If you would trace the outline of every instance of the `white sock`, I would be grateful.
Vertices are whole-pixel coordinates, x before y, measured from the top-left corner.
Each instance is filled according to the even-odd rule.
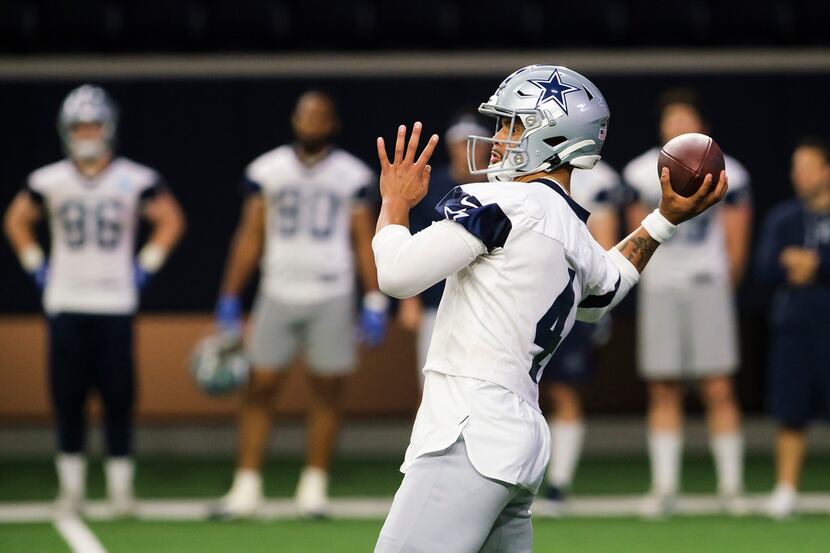
[[[582,422],[560,422],[555,420],[550,422],[551,442],[551,460],[548,467],[548,480],[554,487],[566,489],[570,487],[577,464],[581,455],[585,426]]]
[[[241,494],[244,496],[252,495],[257,496],[262,496],[262,481],[261,474],[257,471],[249,469],[239,469],[235,472],[233,484],[228,495],[236,495]]]
[[[648,437],[648,444],[651,468],[652,492],[661,495],[673,495],[677,493],[681,463],[682,441],[680,431],[650,431]]]
[[[777,483],[773,491],[773,495],[784,496],[796,496],[797,492],[796,488],[791,485],[787,483]]]
[[[75,454],[59,453],[55,459],[56,468],[59,484],[60,494],[70,498],[79,500],[84,497],[86,488],[86,457],[82,454]]]
[[[738,432],[713,434],[710,440],[710,446],[714,458],[718,485],[718,492],[723,495],[737,495],[743,493],[743,459],[744,443],[742,434]]]
[[[319,514],[325,512],[327,508],[327,502],[328,474],[325,470],[314,467],[306,466],[301,473],[297,487],[295,497],[296,502],[301,512]]]
[[[322,492],[323,495],[327,494],[328,480],[328,475],[327,471],[316,467],[307,466],[303,468],[297,485],[298,495],[307,489],[316,492]]]
[[[119,499],[131,499],[133,496],[133,483],[135,470],[134,463],[131,457],[111,457],[106,461],[105,470],[107,490],[110,498]]]

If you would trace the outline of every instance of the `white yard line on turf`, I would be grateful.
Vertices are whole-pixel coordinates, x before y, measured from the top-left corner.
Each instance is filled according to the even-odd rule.
[[[104,547],[87,525],[79,518],[75,516],[68,516],[55,519],[52,524],[68,544],[73,553],[107,553]]]
[[[151,521],[169,521],[173,520],[190,521],[207,520],[210,509],[217,502],[213,500],[183,499],[145,500],[137,501],[135,519]],[[571,517],[627,517],[639,515],[642,496],[583,496],[569,499],[565,515]],[[336,519],[384,519],[393,501],[390,497],[366,498],[339,498],[330,500],[330,517]],[[33,522],[53,522],[54,512],[51,502],[27,502],[23,503],[0,503],[0,523]],[[722,513],[720,498],[713,495],[686,495],[679,498],[677,506],[678,514],[688,516],[715,515]],[[278,499],[265,502],[258,518],[266,520],[290,519],[297,518],[297,510],[292,499]],[[806,514],[830,514],[830,493],[807,493],[799,496],[800,512]],[[84,508],[84,519],[103,521],[112,519],[105,501],[89,501]],[[545,500],[537,500],[532,507],[533,515],[542,518],[555,515],[556,511]],[[749,495],[748,501],[751,514],[760,514],[767,495]]]

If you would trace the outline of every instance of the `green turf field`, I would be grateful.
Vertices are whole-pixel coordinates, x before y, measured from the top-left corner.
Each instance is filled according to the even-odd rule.
[[[136,486],[138,496],[143,498],[218,497],[227,491],[233,472],[232,460],[143,459],[138,462]],[[649,475],[648,461],[645,457],[587,458],[580,465],[574,484],[574,493],[580,495],[638,494],[647,491]],[[333,468],[330,493],[334,496],[392,496],[403,476],[398,472],[399,460],[373,459],[340,459]],[[56,478],[51,458],[23,461],[0,460],[0,501],[27,501],[52,499],[56,489]],[[287,497],[292,495],[301,468],[299,460],[279,458],[267,462],[264,477],[268,497]],[[683,491],[689,493],[712,493],[715,488],[715,477],[711,459],[706,456],[685,458],[683,468]],[[773,467],[770,457],[751,456],[746,459],[746,484],[749,491],[759,493],[769,491],[773,484]],[[830,457],[813,456],[807,459],[803,481],[803,490],[830,492]],[[104,497],[104,481],[100,462],[93,462],[89,469],[89,495],[93,498]]]
[[[830,521],[825,517],[813,516],[785,522],[773,522],[755,517],[737,520],[717,517],[680,518],[661,522],[644,522],[634,519],[588,519],[538,520],[534,522],[536,552],[592,553],[826,553],[830,548]],[[285,521],[234,523],[175,522],[96,522],[89,525],[109,553],[227,553],[231,552],[264,553],[350,553],[371,551],[382,521],[339,521],[324,522]],[[0,526],[0,552],[66,553],[70,551],[49,524],[17,524]]]
[[[760,517],[690,516],[650,523],[634,518],[570,518],[559,520],[535,519],[535,551],[578,553],[768,553],[830,553],[830,516],[812,515],[777,523]],[[371,551],[382,522],[378,520],[342,520],[310,522],[291,519],[224,523],[201,521],[120,520],[116,521],[93,520],[87,524],[108,553],[321,552],[331,553]],[[233,469],[231,460],[141,459],[136,485],[140,499],[215,498],[226,491]],[[642,494],[648,487],[648,464],[644,458],[587,459],[581,464],[574,489],[576,496]],[[332,495],[338,497],[390,497],[400,481],[396,460],[343,459],[337,462],[332,475]],[[27,461],[0,461],[0,503],[52,500],[55,489],[54,469],[49,459]],[[71,552],[51,523],[0,523],[0,552]],[[300,467],[298,459],[274,459],[268,463],[265,478],[269,497],[291,497]],[[689,457],[684,462],[684,492],[689,493],[711,493],[714,489],[714,473],[709,457]],[[806,465],[804,491],[830,492],[830,457],[812,457]],[[773,477],[771,461],[765,457],[749,457],[746,470],[749,491],[759,493],[769,491]],[[100,462],[90,466],[90,497],[104,497]]]

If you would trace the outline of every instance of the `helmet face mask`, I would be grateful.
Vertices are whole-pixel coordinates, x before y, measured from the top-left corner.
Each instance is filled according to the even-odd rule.
[[[544,122],[544,115],[540,110],[532,109],[511,110],[495,105],[483,103],[478,112],[496,118],[494,137],[488,137],[472,135],[468,137],[468,167],[471,174],[486,174],[490,180],[509,180],[509,178],[499,178],[500,175],[506,177],[505,173],[522,172],[528,165],[529,158],[527,150],[528,136],[538,129]],[[490,164],[486,167],[477,167],[475,154],[477,147],[486,147],[491,149],[501,143],[505,148],[500,161]],[[503,119],[510,119],[507,137],[513,137],[517,127],[517,121],[522,124],[523,131],[518,140],[509,138],[497,139],[496,137],[503,126]]]
[[[479,113],[496,118],[496,135],[500,130],[502,117],[510,120],[508,139],[498,139],[494,137],[468,136],[468,166],[472,174],[485,174],[490,181],[510,181],[521,175],[552,170],[566,163],[578,168],[591,169],[600,158],[600,152],[606,136],[610,113],[600,92],[588,79],[576,72],[562,66],[534,65],[518,70],[504,80],[490,99],[479,106]],[[475,159],[476,148],[486,145],[491,148],[498,144],[504,145],[505,149],[501,160],[485,168],[476,166]],[[517,140],[514,135],[518,120],[525,129]]]
[[[68,94],[62,105],[58,116],[57,125],[59,135],[65,152],[70,158],[82,161],[96,160],[114,149],[115,143],[118,118],[118,112],[114,103],[106,92],[102,88],[89,85],[83,85]],[[101,127],[97,137],[90,136],[76,137],[76,129],[83,124],[96,124]]]
[[[97,159],[104,155],[109,149],[108,142],[106,138],[106,132],[102,126],[96,122],[89,123],[75,123],[70,129],[69,134],[69,138],[66,144],[66,148],[71,158],[83,161],[88,161]],[[94,131],[90,132],[86,129],[80,126],[94,126]]]

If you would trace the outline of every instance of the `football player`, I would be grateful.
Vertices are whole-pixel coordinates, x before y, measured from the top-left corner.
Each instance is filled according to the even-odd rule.
[[[774,518],[787,518],[797,511],[797,490],[806,447],[806,429],[817,417],[830,417],[830,279],[830,144],[820,138],[802,139],[793,153],[791,177],[797,198],[776,206],[767,216],[758,245],[756,276],[774,292],[770,320],[773,332],[770,356],[770,384],[772,413],[779,425],[776,441],[776,486],[766,506],[767,513]]]
[[[426,195],[410,212],[410,228],[414,233],[427,228],[436,219],[434,207],[451,189],[460,184],[486,180],[484,176],[470,174],[467,162],[467,135],[484,135],[489,131],[481,124],[476,114],[464,114],[455,119],[445,133],[445,142],[450,163],[445,167],[436,168],[431,177],[429,190]],[[437,312],[438,305],[444,289],[443,281],[431,287],[418,296],[400,300],[398,317],[403,327],[417,334],[417,362],[419,381],[423,387],[423,368],[425,363]],[[477,152],[480,157],[478,165],[486,164],[490,154],[481,147]]]
[[[585,430],[582,405],[579,388],[589,379],[595,366],[593,355],[596,345],[608,339],[610,330],[610,317],[605,317],[595,325],[581,322],[576,323],[541,379],[542,392],[553,409],[548,418],[551,436],[551,458],[547,475],[549,486],[545,496],[550,502],[550,514],[558,514],[563,510],[567,491],[570,486],[581,455]],[[618,241],[619,227],[618,206],[622,188],[619,174],[605,162],[599,161],[592,170],[576,169],[571,175],[571,193],[574,200],[591,213],[587,226],[595,240],[605,249],[611,249]]]
[[[719,201],[728,189],[724,172],[715,185],[710,174],[697,194],[686,199],[673,192],[667,169],[661,174],[662,201],[632,234],[607,252],[592,238],[585,223],[589,214],[570,197],[571,173],[576,168],[591,169],[599,159],[610,114],[601,92],[583,75],[561,66],[536,65],[523,68],[506,78],[479,111],[500,121],[495,137],[470,137],[472,151],[483,144],[491,150],[489,167],[471,166],[472,173],[486,173],[490,182],[457,186],[436,207],[443,220],[412,236],[409,230],[408,211],[425,196],[431,171],[428,161],[439,139],[434,134],[416,161],[421,125],[416,122],[407,146],[405,125],[399,127],[391,163],[382,137],[377,142],[381,168],[382,206],[373,243],[381,290],[398,298],[412,297],[440,280],[447,279],[427,359],[424,393],[402,468],[405,475],[379,537],[376,552],[451,551],[461,553],[484,551],[530,552],[533,546],[529,507],[542,481],[549,457],[550,435],[538,405],[538,383],[542,372],[576,320],[595,321],[619,302],[633,285],[660,242],[667,240],[681,223]]]
[[[340,127],[334,99],[325,93],[309,90],[298,99],[291,120],[296,142],[281,146],[258,157],[245,169],[244,186],[247,192],[242,216],[230,249],[216,314],[219,328],[226,333],[240,335],[242,318],[240,294],[258,265],[262,271],[247,348],[253,369],[243,397],[239,421],[238,465],[232,486],[214,515],[227,519],[254,515],[263,499],[261,468],[270,429],[273,400],[285,379],[284,372],[302,349],[312,370],[309,376],[308,444],[306,462],[295,493],[299,513],[310,516],[324,515],[327,509],[328,472],[340,424],[344,385],[356,362],[354,331],[354,289],[355,257],[365,291],[361,316],[363,336],[370,345],[378,345],[384,338],[388,298],[379,292],[371,247],[373,217],[364,199],[375,177],[370,169],[353,155],[332,145],[332,138]]]
[[[135,396],[133,342],[133,320],[141,289],[161,267],[184,230],[184,218],[177,203],[156,171],[114,153],[118,116],[115,105],[103,89],[85,84],[70,93],[61,106],[57,126],[67,158],[34,171],[7,210],[4,229],[23,266],[43,292],[43,302],[48,321],[50,396],[57,423],[58,452],[56,462],[59,484],[58,510],[73,513],[81,507],[85,493],[86,470],[85,445],[85,403],[90,392],[96,389],[103,403],[104,434],[108,457],[105,465],[107,489],[114,514],[128,515],[133,507],[133,411]],[[48,257],[39,246],[33,228],[44,217],[48,221],[52,243]],[[146,244],[134,255],[138,216],[148,220],[153,230]]]
[[[638,299],[638,365],[641,376],[648,382],[649,394],[648,422],[648,448],[651,465],[652,487],[642,506],[645,517],[669,515],[674,508],[679,485],[682,450],[683,401],[685,381],[696,381],[706,410],[712,450],[723,507],[734,514],[743,512],[743,445],[739,407],[733,391],[732,377],[738,365],[738,353],[734,290],[741,283],[747,259],[752,213],[748,173],[738,161],[727,155],[724,160],[730,179],[730,189],[723,204],[684,226],[675,238],[661,250],[644,276]],[[659,131],[662,144],[683,133],[706,133],[707,127],[697,93],[686,89],[665,91],[659,102]],[[660,148],[654,147],[630,162],[624,169],[623,177],[634,193],[634,200],[628,209],[629,228],[634,228],[642,216],[656,206],[662,197],[655,188],[659,179],[655,170]]]

